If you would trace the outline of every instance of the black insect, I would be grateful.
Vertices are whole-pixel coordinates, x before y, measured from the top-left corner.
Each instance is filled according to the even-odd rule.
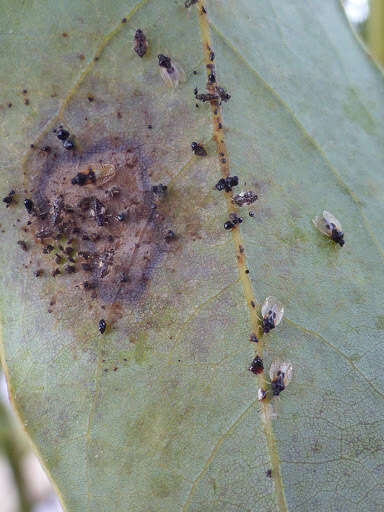
[[[265,300],[262,306],[261,311],[263,319],[262,325],[264,333],[267,333],[278,325],[279,325],[282,319],[284,312],[284,307],[274,296],[268,296]]]
[[[198,0],[186,0],[184,3],[185,8],[188,8],[197,3]]]
[[[95,174],[93,170],[89,170],[89,172],[87,173],[83,173],[79,172],[74,178],[72,178],[71,182],[73,185],[77,185],[82,186],[88,183],[95,183],[96,179],[96,178]]]
[[[62,141],[65,141],[70,135],[69,131],[66,130],[60,127],[56,134],[57,138]]]
[[[276,377],[271,383],[273,394],[274,395],[276,396],[280,394],[280,392],[284,390],[285,389],[284,378],[284,373],[280,371],[278,371]]]
[[[192,150],[195,155],[203,157],[203,156],[207,156],[207,152],[204,147],[196,142],[192,142],[191,146]]]
[[[32,200],[30,199],[25,199],[24,201],[24,205],[28,214],[32,214],[34,210],[34,204]]]
[[[160,183],[161,184],[152,186],[152,193],[160,195],[165,194],[165,193],[167,190],[167,186]]]
[[[264,368],[263,361],[260,357],[261,356],[256,356],[253,360],[250,367],[248,368],[249,370],[250,371],[255,374],[259,374],[263,372]]]
[[[22,240],[18,240],[17,243],[19,246],[23,251],[27,251],[28,250],[28,246],[26,242]]]
[[[256,334],[254,333],[253,332],[250,336],[250,341],[256,343],[258,343],[259,340]]]
[[[141,59],[145,54],[147,50],[148,45],[147,42],[146,37],[141,29],[137,29],[134,36],[135,40],[135,43],[134,50]]]
[[[159,66],[164,68],[168,70],[168,71],[172,71],[173,69],[171,58],[162,54],[159,54],[158,56],[158,60]]]
[[[123,212],[119,213],[116,217],[116,221],[117,219],[119,222],[123,222],[126,218],[126,214]]]
[[[232,189],[232,187],[237,186],[239,181],[237,176],[229,176],[225,178],[222,178],[216,183],[215,188],[220,191],[224,190],[229,193]]]
[[[9,206],[14,200],[15,191],[13,190],[11,190],[8,194],[8,195],[1,200],[6,204],[7,209]]]
[[[210,73],[208,76],[208,80],[210,83],[214,83],[216,80],[215,74],[214,73]]]
[[[105,331],[107,326],[106,321],[103,319],[101,319],[98,324],[98,329],[101,334],[104,334]]]
[[[215,53],[212,51],[210,51],[209,58],[211,62],[215,59]]]

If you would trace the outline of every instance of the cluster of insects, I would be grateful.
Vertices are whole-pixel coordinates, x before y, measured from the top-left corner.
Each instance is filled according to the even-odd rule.
[[[215,53],[209,47],[209,55],[207,91],[199,92],[198,88],[194,89],[194,99],[203,103],[209,102],[215,109],[213,114],[217,115],[219,106],[232,98],[228,91],[217,84],[214,66]],[[91,165],[86,172],[79,172],[71,178],[71,185],[79,187],[83,187],[89,184],[105,185],[114,177],[117,171],[113,164],[100,164]],[[186,74],[178,62],[169,56],[161,53],[157,55],[159,69],[161,78],[168,87],[176,88],[186,80]],[[284,306],[275,298],[271,296],[266,298],[261,308],[261,325],[263,333],[267,334],[279,325],[284,315]],[[291,382],[293,370],[291,363],[286,361],[272,361],[269,372],[272,392],[273,396],[279,396]],[[345,243],[341,223],[329,211],[323,211],[322,215],[314,218],[313,223],[320,232],[342,247]],[[79,206],[93,216],[98,226],[102,226],[108,221],[105,206],[101,200],[92,196],[84,198]],[[252,190],[243,190],[231,197],[232,204],[239,208],[252,205],[257,201],[258,195]],[[148,41],[142,29],[137,29],[134,35],[134,52],[142,59],[148,52]],[[219,179],[215,186],[216,190],[231,193],[239,184],[239,177],[229,175]],[[58,140],[62,143],[64,149],[71,150],[75,148],[73,138],[68,130],[60,126],[54,131]],[[260,356],[256,354],[249,367],[249,371],[257,375],[264,373],[264,362]],[[154,204],[167,194],[167,186],[161,183],[152,186]],[[232,212],[224,225],[224,229],[231,230],[243,222],[243,218]],[[191,145],[192,152],[199,157],[205,157],[209,154],[203,145],[195,141]],[[31,198],[25,198],[24,207],[29,215],[37,215],[37,210]],[[58,203],[52,205],[52,219],[59,218],[63,205]],[[11,190],[3,200],[7,208],[15,201],[15,191]],[[164,239],[168,244],[177,238],[175,232],[169,229],[164,233]],[[108,254],[100,258],[99,264],[101,275],[108,267]],[[104,192],[111,198],[119,196],[121,190],[117,187],[112,187]],[[91,271],[93,267],[84,252],[82,268],[85,272]],[[98,321],[98,331],[103,335],[107,330],[107,321],[103,318]],[[115,215],[114,219],[121,223],[127,220],[127,212],[121,211]],[[263,388],[258,388],[258,400],[263,401],[267,396],[267,391]],[[95,286],[91,279],[83,282],[84,289],[92,290]],[[184,4],[187,9],[198,2],[197,0],[186,0]],[[28,251],[27,243],[19,239],[18,244],[22,250]],[[251,333],[250,342],[258,343],[259,339],[256,333]],[[122,272],[120,278],[121,283],[129,282],[127,274]],[[65,267],[68,273],[75,272],[75,266],[70,264]],[[53,246],[48,244],[43,252],[49,253],[53,250]],[[222,165],[226,163],[225,153],[220,153]],[[39,268],[35,273],[37,277],[43,274]],[[256,214],[251,209],[248,216],[252,217]],[[222,130],[222,124],[218,121],[217,128]],[[61,272],[55,268],[54,276]],[[69,258],[71,262],[71,253],[67,252]],[[201,13],[206,14],[205,7]],[[50,151],[47,146],[44,151]],[[42,239],[47,234],[43,232]]]
[[[284,315],[284,307],[275,297],[269,296],[264,301],[261,308],[262,322],[262,328],[264,333],[267,333],[279,325]],[[271,386],[273,396],[278,396],[287,386],[291,380],[292,376],[292,363],[281,361],[275,361],[271,364],[270,371]],[[257,354],[249,367],[249,371],[255,374],[261,374],[264,370],[264,364],[262,358]],[[263,388],[259,388],[258,393],[258,400],[261,401],[267,397],[267,391]],[[260,342],[256,334],[252,333],[250,336],[250,341],[256,343]]]

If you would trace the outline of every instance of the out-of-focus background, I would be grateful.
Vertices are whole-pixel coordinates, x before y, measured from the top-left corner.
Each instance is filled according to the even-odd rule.
[[[0,367],[0,512],[63,512],[59,501],[47,477],[38,460],[32,451],[29,443],[9,403],[6,381]],[[384,67],[384,0],[343,0],[345,11],[352,25],[364,42],[372,56]]]

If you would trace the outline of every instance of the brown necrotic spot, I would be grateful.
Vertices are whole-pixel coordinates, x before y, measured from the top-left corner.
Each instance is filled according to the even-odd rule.
[[[30,193],[36,207],[32,223],[33,232],[37,243],[59,245],[71,241],[71,254],[76,260],[76,282],[91,283],[101,301],[107,303],[135,300],[144,292],[150,280],[151,274],[165,252],[170,250],[164,235],[167,230],[166,206],[155,196],[147,171],[148,157],[143,152],[143,146],[134,141],[125,141],[114,137],[91,142],[87,147],[83,142],[80,150],[73,152],[62,151],[56,159],[51,153],[43,159],[33,153],[29,167],[34,170],[34,177],[30,183]],[[71,180],[77,173],[92,174],[96,179],[88,180],[81,186],[74,185]],[[124,223],[118,220],[119,213],[124,212]],[[54,265],[55,257],[53,253],[47,256]]]

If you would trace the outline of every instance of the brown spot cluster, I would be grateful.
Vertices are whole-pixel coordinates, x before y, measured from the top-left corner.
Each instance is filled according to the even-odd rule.
[[[71,274],[74,281],[82,284],[84,290],[106,303],[124,300],[133,300],[142,294],[159,259],[169,248],[165,235],[168,230],[162,210],[164,199],[153,191],[147,171],[147,158],[142,154],[140,144],[109,137],[71,151],[52,151],[48,153],[37,152],[30,163],[33,173],[30,192],[34,207],[30,228],[37,244],[41,244],[41,250],[52,263],[52,274],[60,280],[60,275]]]

